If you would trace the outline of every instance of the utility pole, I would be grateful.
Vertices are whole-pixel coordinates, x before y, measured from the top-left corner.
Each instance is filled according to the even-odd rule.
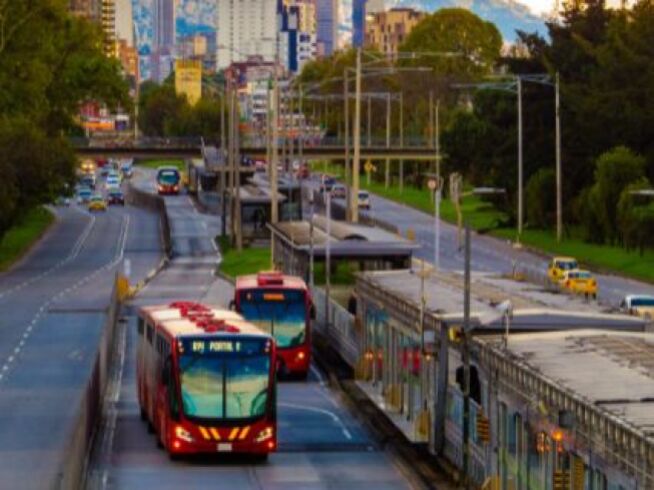
[[[389,91],[386,95],[386,148],[389,149],[391,144],[391,95]],[[385,189],[388,189],[390,184],[390,159],[387,157],[385,161]]]
[[[331,192],[325,192],[326,200],[326,216],[327,220],[326,227],[326,233],[327,235],[325,245],[325,310],[326,326],[329,327],[329,321],[330,285],[331,259],[331,247],[330,243],[331,237]]]
[[[304,115],[303,108],[303,88],[301,84],[299,86],[299,113],[301,128],[299,138],[298,146],[300,165],[302,166],[304,163],[304,157],[303,153],[304,147],[304,142],[306,127],[306,119]]]
[[[557,72],[555,76],[555,104],[556,126],[556,200],[556,222],[557,242],[561,242],[562,236],[562,179],[561,156],[561,141],[560,106],[560,90],[559,73]]]
[[[403,148],[404,146],[404,121],[403,106],[404,108],[403,99],[403,92],[400,92],[400,97],[399,102],[400,108],[400,112],[399,116],[400,120],[400,147]],[[401,194],[403,192],[404,180],[404,160],[400,158],[399,175],[399,189]]]
[[[240,133],[239,128],[240,114],[236,90],[233,91],[234,103],[234,117],[233,121],[234,125],[234,151],[235,173],[236,186],[235,193],[235,216],[236,238],[236,246],[237,252],[241,253],[243,246],[242,226],[241,211],[241,198],[240,194],[241,182],[240,162],[241,158],[240,153]]]
[[[433,95],[433,91],[429,91],[429,119],[428,138],[428,142],[429,140],[427,147],[434,143],[434,116]]]
[[[518,217],[518,230],[517,243],[520,243],[523,227],[523,139],[522,116],[522,80],[520,76],[517,77],[517,92],[518,114]]]
[[[352,198],[350,174],[350,158],[349,137],[350,139],[349,130],[349,86],[348,71],[345,67],[344,74],[344,138],[345,160],[344,164],[345,170],[346,202],[346,221],[351,221],[351,206]]]
[[[234,116],[234,102],[231,78],[230,78],[228,94],[229,96],[229,129],[228,152],[228,162],[230,173],[229,185],[230,189],[230,229],[232,245],[235,245],[236,236],[235,221],[235,190],[236,168],[234,156],[234,126],[233,122]]]
[[[351,207],[351,219],[353,223],[358,223],[358,201],[360,169],[361,111],[361,47],[357,48],[356,69],[355,92],[355,109],[354,132],[354,153],[352,169],[352,196],[350,201]]]
[[[470,226],[466,222],[465,229],[465,246],[464,293],[464,315],[462,355],[463,371],[463,379],[464,383],[463,390],[463,460],[462,468],[464,488],[467,488],[469,466],[470,454],[469,440],[470,418],[470,339],[471,335],[470,316],[470,275],[471,261]]]
[[[226,84],[221,99],[221,125],[220,148],[220,154],[222,162],[222,169],[220,181],[221,189],[221,198],[220,198],[222,218],[221,222],[222,236],[225,237],[227,233],[226,229],[227,217],[227,206],[226,191],[228,163],[226,148],[226,112],[227,108],[226,99],[227,95]]]
[[[372,144],[372,105],[371,101],[372,99],[370,95],[368,96],[367,115],[367,147],[371,148]]]
[[[435,138],[436,160],[436,174],[440,179],[440,163],[441,159],[440,148],[440,99],[436,100],[435,113]]]
[[[272,158],[269,162],[269,175],[271,191],[271,223],[274,224],[278,223],[278,181],[277,172],[279,161],[279,151],[278,147],[279,133],[278,121],[279,107],[278,52],[275,57],[274,76],[273,95],[272,114],[271,118],[272,126]]]

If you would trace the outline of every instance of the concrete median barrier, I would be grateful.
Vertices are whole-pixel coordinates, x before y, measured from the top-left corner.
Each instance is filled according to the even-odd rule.
[[[75,418],[76,422],[71,433],[67,449],[63,453],[59,467],[58,478],[54,484],[53,489],[75,490],[83,487],[90,450],[102,417],[102,405],[109,378],[108,374],[115,347],[115,342],[121,303],[119,297],[118,275],[116,276],[102,336],[96,352],[92,372],[75,412]]]
[[[161,196],[150,193],[144,190],[140,189],[129,183],[126,190],[127,203],[134,206],[143,208],[158,214],[160,218],[161,227],[162,241],[165,253],[169,259],[172,255],[172,245],[170,225],[165,201]]]

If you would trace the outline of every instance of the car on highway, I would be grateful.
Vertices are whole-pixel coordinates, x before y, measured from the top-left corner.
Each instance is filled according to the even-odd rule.
[[[583,294],[586,298],[591,297],[596,300],[597,296],[597,282],[592,273],[586,270],[575,269],[566,271],[559,282],[561,288],[574,294]]]
[[[132,177],[133,173],[133,166],[131,161],[126,161],[121,164],[120,172],[121,171],[123,178],[128,179]]]
[[[106,178],[105,187],[107,191],[110,191],[120,189],[120,181],[118,177],[116,176],[110,175]]]
[[[370,203],[370,195],[368,191],[360,190],[358,193],[358,207],[362,209],[366,209],[369,210],[371,206]]]
[[[89,188],[94,189],[96,188],[96,179],[94,174],[86,174],[79,179],[79,182],[80,186]]]
[[[332,177],[325,175],[324,174],[321,178],[320,192],[331,192],[333,187],[336,183],[336,179]]]
[[[628,295],[621,301],[620,306],[621,311],[627,314],[641,317],[649,321],[654,319],[654,296],[648,295],[639,295],[636,294],[632,295]]]
[[[57,197],[54,204],[57,206],[68,206],[72,203],[69,197],[61,195]]]
[[[90,212],[97,211],[107,211],[107,204],[104,198],[101,194],[94,194],[90,199],[88,203],[88,209]]]
[[[346,189],[345,185],[341,184],[335,184],[332,188],[331,192],[331,196],[332,198],[345,199],[346,197]]]
[[[124,194],[119,190],[113,189],[108,192],[107,197],[107,205],[120,205],[124,206],[125,204]]]
[[[559,282],[567,271],[578,269],[579,266],[576,258],[560,256],[552,259],[548,268],[547,274],[550,280],[555,283],[559,283]]]
[[[93,195],[93,192],[91,188],[87,187],[81,187],[78,189],[77,196],[77,203],[80,204],[87,204],[90,200]]]

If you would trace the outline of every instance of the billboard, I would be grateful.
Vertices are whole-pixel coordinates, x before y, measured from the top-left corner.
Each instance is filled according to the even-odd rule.
[[[181,59],[175,61],[175,89],[177,94],[185,94],[190,104],[193,105],[201,98],[202,88],[202,64],[201,60],[185,60]]]

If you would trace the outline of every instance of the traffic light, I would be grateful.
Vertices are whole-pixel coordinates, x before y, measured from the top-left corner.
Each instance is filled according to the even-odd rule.
[[[570,486],[570,474],[568,471],[560,470],[555,470],[553,477],[553,490],[569,490]]]
[[[476,425],[478,440],[483,443],[486,444],[490,442],[490,427],[488,418],[481,412],[478,412],[476,419]]]
[[[448,331],[448,336],[451,343],[461,343],[463,340],[464,336],[464,332],[463,327],[450,327]]]

